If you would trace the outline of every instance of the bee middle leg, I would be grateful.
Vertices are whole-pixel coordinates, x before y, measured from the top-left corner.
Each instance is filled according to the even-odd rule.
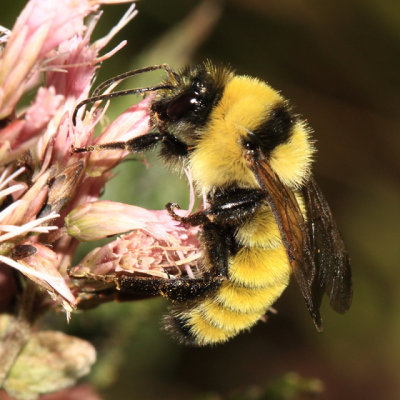
[[[255,189],[238,188],[218,189],[210,200],[210,207],[202,211],[194,213],[186,217],[182,217],[176,214],[174,210],[181,208],[175,203],[168,203],[166,207],[172,217],[180,222],[188,224],[192,226],[204,225],[210,223],[216,223],[220,225],[236,225],[240,224],[253,214],[262,203],[265,198],[265,193],[260,189]]]
[[[238,245],[234,238],[236,229],[259,208],[265,199],[265,195],[263,191],[259,189],[251,189],[232,187],[231,188],[217,189],[213,195],[209,200],[210,206],[205,210],[193,214],[186,217],[182,217],[176,214],[174,210],[180,207],[176,204],[170,203],[165,206],[173,218],[184,223],[194,226],[202,225],[202,237],[205,249],[205,257],[210,269],[215,276],[228,277],[228,261],[229,255],[237,253]]]

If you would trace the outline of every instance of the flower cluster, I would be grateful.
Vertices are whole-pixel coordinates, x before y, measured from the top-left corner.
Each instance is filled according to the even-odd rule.
[[[150,211],[119,203],[98,200],[103,187],[111,175],[111,171],[128,153],[123,150],[75,154],[72,148],[96,144],[128,140],[149,131],[149,97],[125,111],[98,136],[94,138],[94,129],[105,111],[96,103],[88,112],[81,109],[75,126],[71,118],[77,104],[89,96],[96,71],[102,62],[119,50],[126,42],[121,43],[105,55],[100,53],[118,31],[136,15],[135,6],[131,5],[123,17],[107,36],[91,43],[91,35],[101,15],[100,4],[130,2],[121,0],[30,0],[10,31],[0,27],[0,310],[18,316],[25,302],[17,300],[34,297],[27,318],[31,323],[44,311],[56,305],[61,307],[69,314],[77,305],[80,290],[73,286],[68,275],[69,269],[78,274],[94,275],[143,272],[147,274],[168,278],[170,273],[178,275],[183,271],[191,277],[194,272],[188,264],[195,265],[199,255],[196,229],[188,230],[172,219],[166,211]],[[111,243],[90,253],[76,267],[70,268],[79,241],[96,239],[122,233],[126,234]],[[27,91],[36,93],[33,100],[25,109],[21,105]],[[19,352],[10,356],[4,348],[4,360],[8,360],[10,369]],[[6,361],[0,371],[0,387],[8,371]],[[107,215],[108,222],[98,216]]]
[[[93,130],[96,120],[93,112],[75,127],[70,119],[78,101],[88,96],[95,73],[100,63],[121,47],[123,42],[107,55],[99,57],[99,53],[119,29],[129,22],[135,15],[134,5],[130,7],[115,29],[107,36],[91,44],[90,37],[100,16],[99,5],[105,1],[83,1],[63,0],[58,2],[31,0],[23,10],[9,36],[0,56],[0,138],[0,200],[2,208],[0,216],[0,260],[2,273],[7,275],[5,265],[18,270],[51,293],[69,312],[77,303],[68,285],[65,274],[78,243],[63,228],[63,219],[70,210],[80,204],[97,199],[101,190],[109,176],[109,169],[115,166],[115,159],[110,163],[103,162],[103,168],[96,178],[87,179],[85,172],[87,158],[72,153],[72,147],[86,144],[93,141]],[[19,110],[19,104],[27,90],[36,90],[36,95],[31,105],[24,110]],[[28,255],[13,256],[13,252],[28,244],[31,250]],[[130,133],[134,136],[137,120],[133,120]],[[125,125],[120,133],[127,136]],[[7,280],[3,278],[3,286],[8,286]],[[84,24],[84,18],[88,18],[88,25]],[[108,139],[105,131],[103,138]]]
[[[198,259],[196,231],[185,230],[164,211],[151,211],[128,205],[97,200],[104,185],[111,176],[110,172],[128,153],[123,150],[76,154],[72,151],[73,147],[127,140],[145,134],[149,129],[149,104],[151,96],[126,110],[97,137],[93,136],[94,129],[104,112],[95,105],[84,116],[81,111],[75,127],[70,118],[77,104],[89,95],[95,72],[99,65],[125,44],[121,44],[104,56],[98,54],[115,34],[135,16],[134,6],[130,7],[119,23],[106,37],[90,44],[90,36],[100,16],[96,11],[102,1],[77,2],[69,0],[59,2],[31,0],[22,13],[9,36],[0,58],[0,105],[1,131],[0,158],[1,162],[0,199],[2,206],[0,217],[0,261],[4,287],[9,287],[11,276],[4,265],[16,269],[48,291],[70,312],[76,305],[75,292],[71,291],[67,272],[79,240],[93,240],[131,231],[135,231],[101,249],[97,249],[79,264],[91,273],[116,273],[123,263],[125,271],[146,270],[157,276],[167,276],[166,270],[175,268],[178,275],[185,264],[189,276],[193,273],[184,260]],[[17,109],[24,92],[35,87],[36,95],[31,105],[21,112]],[[22,246],[29,247],[29,254],[14,255]],[[104,254],[108,254],[108,268],[103,269]],[[104,221],[99,215],[108,215],[110,220]],[[88,23],[84,25],[84,18],[89,16]]]

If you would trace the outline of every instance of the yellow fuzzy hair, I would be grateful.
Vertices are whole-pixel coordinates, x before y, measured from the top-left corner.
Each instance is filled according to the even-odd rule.
[[[284,100],[280,94],[265,83],[259,80],[245,76],[236,76],[227,83],[221,99],[210,115],[210,121],[199,136],[199,140],[196,144],[196,150],[191,154],[190,165],[194,180],[198,187],[208,192],[214,187],[225,186],[233,182],[243,187],[252,187],[257,186],[254,176],[245,164],[241,142],[241,138],[247,136],[249,131],[255,130],[263,121],[268,112],[277,104]],[[290,187],[298,187],[308,173],[314,149],[309,137],[309,130],[303,121],[297,121],[294,126],[289,141],[278,146],[272,152],[270,160],[272,167],[284,183]]]

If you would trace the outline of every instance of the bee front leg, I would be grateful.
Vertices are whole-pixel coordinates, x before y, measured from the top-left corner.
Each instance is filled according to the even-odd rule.
[[[79,148],[73,148],[73,152],[76,153],[90,152],[104,150],[125,150],[134,153],[150,150],[155,147],[158,143],[162,142],[163,148],[167,148],[171,154],[183,156],[188,154],[187,145],[166,131],[161,133],[149,133],[129,140],[124,142],[114,142],[87,146]]]

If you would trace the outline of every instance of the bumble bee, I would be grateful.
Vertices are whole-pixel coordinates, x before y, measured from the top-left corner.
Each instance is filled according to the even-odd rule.
[[[195,279],[183,278],[172,279],[120,277],[118,284],[121,297],[138,294],[145,296],[162,295],[173,301],[170,313],[165,319],[166,328],[183,342],[198,345],[206,345],[224,342],[257,323],[287,287],[292,272],[295,277],[317,330],[321,330],[321,318],[319,310],[323,294],[327,292],[332,308],[341,314],[350,308],[352,297],[352,282],[349,258],[327,202],[311,174],[311,164],[315,149],[310,130],[305,121],[292,112],[288,102],[281,94],[262,81],[246,76],[238,76],[228,67],[215,65],[207,61],[197,66],[186,68],[177,74],[165,65],[149,67],[124,74],[105,82],[93,96],[78,105],[74,115],[75,120],[77,109],[85,104],[119,95],[155,91],[156,95],[151,104],[150,117],[152,132],[128,141],[75,149],[76,153],[100,149],[126,149],[132,152],[141,152],[160,145],[160,154],[167,164],[182,166],[190,169],[197,190],[206,194],[209,207],[185,217],[179,217],[175,212],[176,204],[166,205],[172,215],[183,223],[201,227],[200,237],[204,255],[202,262],[204,277]],[[117,79],[160,68],[167,72],[167,78],[157,86],[99,95],[101,89]]]

